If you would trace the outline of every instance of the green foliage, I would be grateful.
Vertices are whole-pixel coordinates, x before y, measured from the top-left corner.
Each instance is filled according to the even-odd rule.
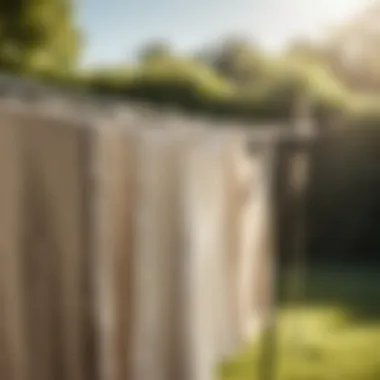
[[[174,104],[189,109],[204,109],[210,103],[225,99],[233,94],[233,88],[224,81],[208,67],[202,64],[196,62],[179,59],[169,59],[153,61],[137,70],[133,79],[126,87],[125,91],[128,95],[164,104]]]
[[[142,50],[142,55],[138,66],[128,69],[128,75],[112,68],[107,72],[93,73],[87,77],[86,83],[92,90],[103,93],[117,94],[158,104],[172,105],[186,110],[245,120],[266,119],[288,119],[292,117],[295,100],[303,95],[307,95],[312,99],[316,116],[322,119],[332,117],[345,111],[349,100],[348,91],[332,74],[330,70],[319,62],[296,55],[288,55],[278,58],[270,58],[258,49],[251,46],[243,40],[230,39],[215,49],[202,54],[196,58],[188,58],[177,56],[164,44],[151,44]]]
[[[168,43],[157,41],[158,42],[153,42],[143,47],[139,53],[139,60],[141,64],[149,63],[153,61],[162,60],[166,59],[171,57],[172,53],[170,45]]]
[[[237,85],[243,89],[253,85],[260,77],[263,73],[265,65],[265,57],[261,50],[248,41],[243,38],[234,37],[236,38],[229,38],[214,49],[207,53],[205,53],[205,60],[217,73],[221,75],[227,80]]]
[[[72,16],[72,7],[71,0],[28,0],[27,2],[19,0],[3,0],[0,5],[0,67],[9,71],[28,73],[50,74],[60,75],[74,69],[80,48],[80,36],[79,31],[73,23]]]
[[[287,119],[292,116],[295,99],[304,94],[309,94],[314,100],[316,110],[321,114],[327,116],[344,106],[345,92],[333,78],[320,67],[306,66],[290,60],[261,60],[260,75],[243,85],[237,81],[233,81],[219,73],[210,65],[195,59],[188,59],[165,55],[161,55],[144,61],[135,68],[121,72],[114,69],[104,72],[90,73],[85,81],[92,90],[103,93],[115,93],[142,100],[160,104],[173,105],[188,110],[223,116],[228,116],[238,119],[251,120],[263,118],[278,119]],[[257,65],[254,70],[259,70]]]

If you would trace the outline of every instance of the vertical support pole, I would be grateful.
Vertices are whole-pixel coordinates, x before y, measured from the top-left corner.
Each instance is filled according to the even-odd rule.
[[[294,236],[292,236],[292,250],[294,250],[294,260],[297,267],[292,277],[294,281],[291,288],[298,300],[302,297],[302,291],[305,280],[305,275],[304,271],[306,266],[305,257],[305,193],[308,170],[308,139],[312,137],[313,127],[310,117],[310,103],[308,98],[302,98],[295,106],[295,113],[294,132],[289,141],[283,141],[279,135],[267,150],[268,171],[270,178],[268,185],[268,195],[271,233],[270,240],[272,257],[269,271],[271,278],[271,294],[270,305],[267,318],[267,323],[263,332],[261,364],[259,378],[261,380],[271,380],[276,379],[277,371],[276,365],[277,353],[277,310],[279,298],[277,282],[281,273],[276,263],[281,256],[282,245],[280,237],[283,233],[282,228],[283,223],[281,214],[284,198],[282,192],[284,191],[282,177],[287,166],[290,162],[290,177],[286,178],[295,193],[295,202],[291,205],[296,208]]]
[[[281,168],[280,161],[280,152],[281,146],[278,137],[273,140],[275,141],[271,141],[269,146],[265,147],[265,159],[267,163],[268,176],[267,191],[269,225],[268,227],[270,232],[268,238],[269,250],[270,254],[268,272],[269,277],[267,281],[269,288],[269,300],[267,313],[262,334],[262,338],[261,355],[259,365],[259,380],[272,380],[276,378],[277,343],[276,345],[277,333],[277,284],[276,282],[278,269],[276,259],[279,249],[278,241],[279,225],[278,211],[279,203],[279,176]]]
[[[286,207],[291,207],[294,224],[292,229],[291,246],[291,266],[290,277],[285,279],[289,281],[288,295],[287,296],[292,304],[296,305],[302,302],[305,295],[307,275],[306,230],[306,205],[309,164],[310,148],[314,132],[314,126],[311,117],[311,106],[310,99],[306,97],[298,102],[295,106],[295,112],[294,129],[297,139],[299,140],[295,146],[291,146],[287,153],[288,169],[289,174],[287,180],[291,189],[291,195],[290,204]],[[294,350],[302,349],[302,341],[299,335],[300,327],[298,323],[292,327],[291,344]]]
[[[301,139],[300,144],[297,144],[293,151],[287,152],[288,158],[290,155],[290,185],[292,189],[294,201],[291,206],[295,209],[295,223],[294,234],[292,243],[294,272],[292,272],[291,297],[294,297],[293,301],[300,302],[304,295],[306,276],[306,229],[305,210],[306,192],[306,187],[308,179],[309,163],[309,142],[302,139],[303,136],[307,136],[313,132],[313,124],[311,118],[311,105],[309,97],[302,97],[295,106],[295,112],[294,129],[295,133],[300,135]]]

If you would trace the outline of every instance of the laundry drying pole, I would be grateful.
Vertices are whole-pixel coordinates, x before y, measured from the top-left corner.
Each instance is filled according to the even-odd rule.
[[[275,380],[277,376],[277,361],[278,357],[277,342],[277,312],[279,300],[279,290],[278,281],[280,276],[279,259],[283,254],[283,245],[280,238],[284,222],[281,214],[281,209],[284,205],[284,185],[291,187],[293,194],[293,202],[284,206],[296,208],[294,213],[295,217],[291,248],[293,265],[295,269],[292,273],[291,296],[298,301],[302,296],[304,286],[306,261],[305,253],[305,199],[308,177],[310,148],[316,137],[316,131],[312,119],[310,98],[304,96],[296,101],[294,109],[294,118],[291,129],[282,131],[275,136],[267,148],[269,171],[271,176],[269,189],[270,207],[270,250],[273,256],[269,262],[271,263],[269,285],[271,291],[269,304],[267,310],[266,323],[262,332],[261,351],[259,366],[259,380]]]

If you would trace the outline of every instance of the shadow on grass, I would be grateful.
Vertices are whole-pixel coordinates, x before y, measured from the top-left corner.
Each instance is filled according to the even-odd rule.
[[[306,285],[306,296],[304,300],[305,305],[328,305],[341,307],[349,312],[351,318],[355,319],[356,323],[373,323],[380,322],[380,267],[356,267],[334,266],[328,267],[324,266],[322,267],[317,267],[310,271]]]
[[[325,267],[314,267],[309,271],[302,302],[293,303],[282,294],[277,321],[275,360],[269,361],[275,364],[275,380],[380,380],[380,271],[373,268]],[[262,357],[262,345],[258,341],[219,368],[219,378],[223,380],[261,380],[259,369],[263,366]],[[283,281],[280,286],[286,287]]]

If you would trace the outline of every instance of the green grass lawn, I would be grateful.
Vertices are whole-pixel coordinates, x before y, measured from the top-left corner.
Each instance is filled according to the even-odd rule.
[[[292,306],[285,300],[281,301],[277,321],[277,345],[276,366],[277,380],[380,380],[380,271],[365,269],[325,267],[311,270],[307,277],[304,301]],[[221,380],[260,380],[258,369],[261,345],[256,344],[221,366],[219,371]]]

